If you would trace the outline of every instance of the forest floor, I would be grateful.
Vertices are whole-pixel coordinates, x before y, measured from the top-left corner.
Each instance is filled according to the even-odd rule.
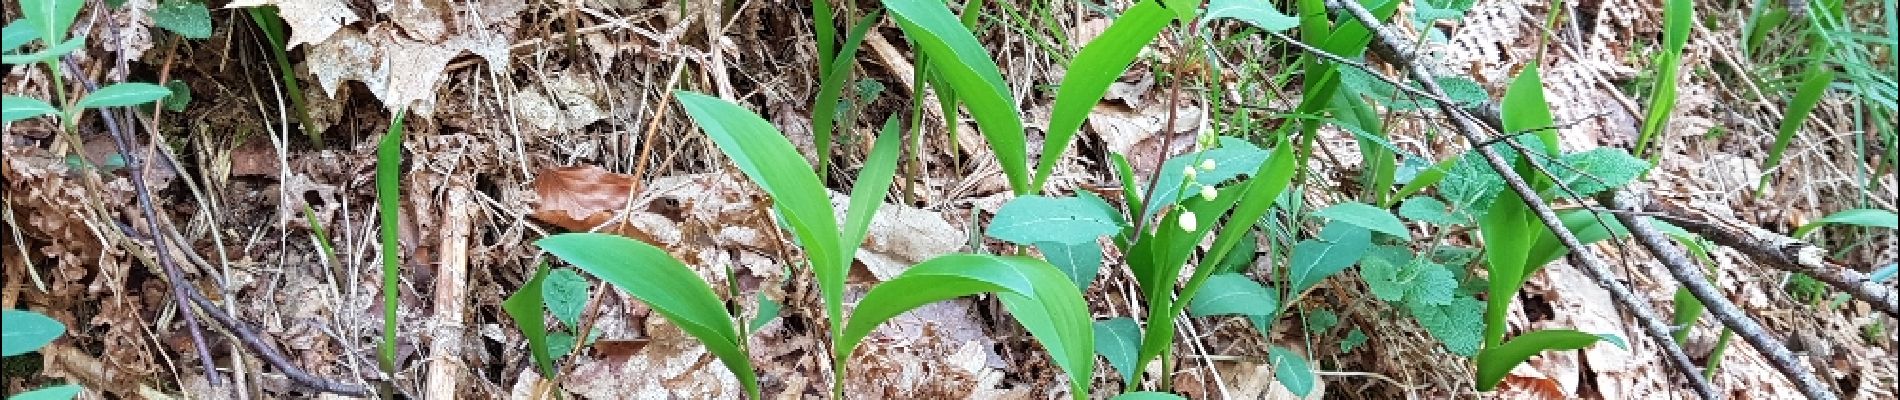
[[[753,1],[213,1],[211,38],[190,40],[154,27],[150,14],[183,0],[88,2],[74,28],[94,39],[72,57],[89,81],[183,82],[191,98],[181,111],[146,112],[124,126],[151,161],[136,182],[98,117],[79,121],[79,143],[64,140],[51,120],[14,121],[4,132],[3,308],[43,312],[68,326],[67,335],[35,354],[5,358],[1,392],[10,394],[60,381],[80,383],[93,398],[295,398],[323,396],[293,382],[217,324],[206,322],[207,347],[227,386],[212,387],[157,257],[173,259],[193,284],[311,375],[341,383],[394,390],[409,397],[522,398],[737,398],[740,384],[706,349],[621,291],[591,298],[596,342],[562,359],[559,377],[544,380],[504,302],[552,260],[533,242],[563,231],[606,230],[654,243],[687,262],[750,316],[768,299],[784,308],[747,340],[765,392],[770,398],[823,398],[832,383],[821,301],[809,275],[795,271],[798,246],[775,224],[768,199],[673,102],[673,90],[692,90],[735,101],[776,125],[805,155],[816,154],[810,116],[819,81],[809,3]],[[1508,319],[1514,332],[1557,326],[1621,336],[1629,344],[1546,353],[1514,369],[1495,393],[1475,390],[1473,359],[1455,354],[1352,274],[1340,275],[1297,300],[1302,313],[1264,333],[1234,317],[1181,318],[1172,390],[1190,398],[1294,398],[1266,360],[1269,345],[1295,348],[1319,371],[1318,398],[1692,398],[1633,317],[1574,265],[1560,260],[1529,279]],[[1696,2],[1700,25],[1684,51],[1678,97],[1642,189],[1663,200],[1785,233],[1844,209],[1896,210],[1892,128],[1867,127],[1857,95],[1838,89],[1823,98],[1776,168],[1763,170],[1797,78],[1774,58],[1803,52],[1786,31],[1770,34],[1766,49],[1745,49],[1749,2]],[[1494,100],[1529,63],[1539,63],[1564,150],[1631,148],[1643,123],[1663,21],[1659,2],[1624,0],[1567,1],[1554,37],[1545,35],[1552,2],[1485,0],[1465,3],[1462,18],[1394,24],[1437,70],[1467,77]],[[1208,132],[1260,141],[1300,102],[1299,83],[1261,84],[1296,74],[1299,51],[1265,34],[1231,34],[1205,56],[1181,56],[1180,39],[1166,34],[1113,84],[1050,179],[1050,193],[1118,193],[1122,185],[1108,154],[1125,154],[1143,180]],[[853,356],[846,398],[1050,398],[1069,393],[1055,364],[991,296],[930,304],[875,330]],[[931,92],[921,135],[907,136],[896,181],[847,280],[847,303],[912,264],[951,252],[1009,251],[978,228],[1012,197],[1000,166],[968,117],[952,138]],[[1726,247],[1711,247],[1707,259],[1722,292],[1798,351],[1846,398],[1896,398],[1895,318]],[[1068,60],[1130,1],[985,3],[975,33],[1003,71],[1037,149]],[[840,205],[871,150],[878,121],[911,116],[916,58],[898,25],[888,19],[870,29],[845,93],[831,164],[821,176]],[[1296,191],[1305,211],[1362,197],[1368,190],[1357,136],[1328,125]],[[1732,398],[1792,398],[1800,394],[1754,347],[1735,341],[1710,382]],[[1900,260],[1895,231],[1832,225],[1806,237],[1837,263],[1868,271]],[[1390,110],[1382,115],[1392,145],[1430,164],[1470,149],[1437,115]],[[396,109],[406,109],[397,249],[378,240],[378,145]],[[1642,300],[1667,315],[1679,286],[1641,247],[1629,242],[1594,244]],[[1097,316],[1126,316],[1138,309],[1136,282],[1112,251],[1099,279],[1083,293]],[[376,359],[383,328],[382,259],[400,258],[396,380],[385,384]],[[241,7],[275,3],[289,33],[287,54],[305,101],[289,99],[268,41]],[[9,65],[0,83],[8,95],[52,98],[46,69]],[[1682,348],[1699,363],[1711,358],[1722,324],[1701,317]],[[1876,1],[1846,1],[1851,19],[1893,26]],[[150,187],[161,233],[151,232],[135,186]],[[1124,383],[1100,361],[1093,389],[1115,394]],[[1444,5],[1422,0],[1400,4],[1398,22]],[[1182,72],[1231,83],[1213,89],[1179,84]],[[839,11],[849,22],[868,14],[873,2],[844,2]],[[1318,226],[1281,220],[1295,238],[1317,235]],[[1891,72],[1895,49],[1889,44],[1872,61]],[[23,14],[8,0],[6,21]],[[1375,71],[1401,75],[1375,58]]]

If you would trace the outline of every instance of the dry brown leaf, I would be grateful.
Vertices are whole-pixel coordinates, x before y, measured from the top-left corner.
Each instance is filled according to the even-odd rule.
[[[355,22],[360,18],[350,8],[348,2],[341,0],[235,0],[225,6],[226,9],[248,8],[266,6],[277,6],[278,13],[290,30],[290,34],[285,44],[286,49],[293,49],[300,44],[313,44],[323,42],[345,25]]]

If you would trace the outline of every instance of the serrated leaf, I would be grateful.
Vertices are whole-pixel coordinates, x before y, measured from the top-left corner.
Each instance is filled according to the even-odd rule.
[[[1456,295],[1459,284],[1454,273],[1446,267],[1421,260],[1407,265],[1413,270],[1413,281],[1406,292],[1405,301],[1430,305],[1447,305],[1451,303]]]
[[[600,233],[570,233],[550,236],[534,243],[555,256],[595,276],[647,304],[657,313],[706,346],[738,379],[747,394],[754,398],[758,396],[758,382],[748,357],[741,346],[741,337],[722,301],[698,274],[658,247],[622,236]]]
[[[48,387],[21,393],[8,397],[8,400],[67,400],[75,398],[82,390],[81,386],[74,384],[63,385]]]
[[[171,95],[172,91],[164,86],[139,82],[125,82],[106,86],[86,95],[77,102],[76,106],[80,108],[96,108],[130,106],[150,103]]]
[[[1312,215],[1332,219],[1336,223],[1346,223],[1354,225],[1376,232],[1383,233],[1402,238],[1409,238],[1410,234],[1401,221],[1386,210],[1365,203],[1353,202],[1347,202],[1333,205],[1314,213]]]
[[[1273,7],[1272,3],[1256,0],[1211,0],[1202,19],[1201,25],[1222,18],[1229,18],[1245,22],[1265,31],[1284,31],[1298,26],[1299,19],[1285,14]]]
[[[1450,206],[1435,198],[1428,196],[1414,196],[1401,203],[1398,214],[1403,218],[1440,225],[1467,225],[1471,223],[1469,217],[1461,212],[1453,211]]]
[[[1191,301],[1189,310],[1191,315],[1198,317],[1218,315],[1271,315],[1279,309],[1279,300],[1276,293],[1267,289],[1259,283],[1243,275],[1230,273],[1210,276],[1196,296]]]
[[[1602,336],[1573,330],[1539,330],[1520,335],[1500,345],[1484,349],[1477,358],[1477,386],[1480,391],[1492,391],[1502,379],[1507,376],[1509,371],[1532,356],[1548,350],[1575,350],[1590,346],[1603,338]]]
[[[1092,241],[1073,245],[1056,242],[1039,242],[1034,245],[1043,255],[1045,259],[1071,279],[1080,289],[1086,289],[1097,277],[1103,261],[1103,250],[1098,243]]]
[[[1609,147],[1600,147],[1591,150],[1567,154],[1561,157],[1561,166],[1552,169],[1552,173],[1558,177],[1559,182],[1580,196],[1589,196],[1633,182],[1647,172],[1650,166],[1647,162],[1632,156],[1621,148]]]
[[[1291,287],[1291,292],[1296,294],[1356,263],[1371,247],[1370,231],[1354,225],[1339,223],[1328,224],[1322,231],[1320,239],[1309,239],[1301,241],[1294,246],[1288,267]]]
[[[1122,228],[1121,218],[1097,198],[1091,196],[1053,197],[1028,195],[1015,198],[1005,204],[991,221],[985,233],[992,238],[1019,244],[1031,244],[1049,242],[1071,245],[1094,243],[1098,237],[1119,233]]]
[[[1306,396],[1313,390],[1316,384],[1316,376],[1305,359],[1297,354],[1286,348],[1278,346],[1269,347],[1268,354],[1269,363],[1274,365],[1275,379],[1297,396]]]
[[[1102,356],[1115,369],[1125,382],[1134,382],[1134,376],[1137,371],[1134,365],[1139,349],[1140,326],[1131,318],[1121,317],[1095,321],[1093,325],[1096,353]]]
[[[1359,263],[1362,277],[1367,284],[1370,292],[1378,299],[1383,301],[1394,302],[1402,301],[1405,297],[1407,281],[1400,274],[1401,266],[1383,258],[1369,257]]]
[[[542,300],[551,314],[568,327],[573,328],[579,328],[579,319],[589,297],[589,283],[575,270],[566,268],[552,270],[542,283]]]
[[[155,25],[189,39],[205,39],[212,36],[212,25],[209,11],[204,4],[195,1],[185,0],[169,0],[148,12]]]
[[[1424,328],[1443,344],[1452,353],[1468,357],[1478,355],[1483,339],[1485,303],[1472,297],[1460,294],[1455,296],[1449,305],[1432,305],[1421,303],[1408,303],[1408,309]]]
[[[0,312],[0,357],[10,357],[38,350],[63,334],[66,328],[62,323],[43,314],[31,311],[8,309]]]
[[[0,99],[0,123],[12,122],[47,115],[57,114],[59,110],[51,105],[37,99],[7,95]]]

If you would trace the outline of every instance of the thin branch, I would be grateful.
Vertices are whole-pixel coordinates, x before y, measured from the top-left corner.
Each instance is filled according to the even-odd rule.
[[[1668,360],[1682,375],[1701,398],[1711,399],[1719,397],[1706,380],[1702,378],[1694,364],[1673,340],[1670,328],[1655,312],[1639,301],[1631,291],[1613,278],[1606,265],[1591,248],[1585,246],[1570,232],[1550,207],[1540,196],[1499,154],[1488,147],[1478,146],[1472,150],[1479,152],[1487,162],[1525,202],[1543,224],[1555,234],[1560,243],[1571,250],[1569,256],[1588,275],[1611,294],[1615,301],[1639,320],[1648,336],[1664,349]],[[1431,74],[1418,64],[1410,62],[1411,57],[1395,58],[1396,64],[1404,66],[1410,77],[1418,82],[1437,102],[1442,111],[1450,116],[1456,130],[1472,144],[1482,143],[1484,129],[1457,104],[1440,100],[1447,98],[1444,91]],[[1397,50],[1399,43],[1381,22],[1357,2],[1332,0],[1327,3],[1342,8],[1368,28],[1377,41]],[[1832,399],[1831,394],[1822,392],[1826,398]]]
[[[1670,273],[1724,325],[1768,358],[1770,364],[1794,382],[1799,389],[1813,397],[1815,393],[1831,393],[1783,343],[1770,336],[1760,323],[1750,317],[1713,286],[1700,268],[1693,263],[1658,231],[1636,215],[1617,212],[1614,217],[1625,226],[1632,236],[1663,264]],[[1597,198],[1615,209],[1637,211],[1648,196],[1625,189],[1607,193]]]

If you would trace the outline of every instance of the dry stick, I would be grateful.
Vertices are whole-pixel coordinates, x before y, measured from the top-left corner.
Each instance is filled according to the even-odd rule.
[[[200,310],[236,334],[238,338],[293,381],[321,391],[352,396],[365,396],[369,393],[361,387],[331,381],[311,375],[292,364],[271,346],[259,339],[257,333],[247,325],[222,312],[218,304],[210,300],[195,286],[185,281],[177,266],[172,263],[165,246],[166,240],[159,229],[157,214],[152,204],[150,192],[144,183],[142,168],[136,154],[132,151],[113,114],[107,110],[101,110],[100,114],[108,132],[125,161],[136,196],[146,220],[154,246],[155,257],[166,273],[175,298],[186,321],[209,383],[214,386],[221,385],[195,314],[190,312],[191,304],[196,304]],[[81,69],[68,57],[65,62],[67,68],[76,72],[72,75],[85,85],[89,92],[97,89],[97,84],[76,73]]]
[[[186,290],[194,288],[184,280],[183,274],[168,256],[166,240],[160,229],[156,211],[150,199],[149,189],[144,184],[144,172],[137,153],[126,139],[111,109],[101,109],[99,113],[117,149],[125,161],[140,209],[144,216],[157,259],[165,273],[175,301],[183,316],[194,347],[209,384],[214,387],[222,385],[220,376],[217,371],[203,335],[203,331],[195,315],[190,312],[190,302]],[[97,90],[97,85],[84,75],[82,69],[69,58],[62,57],[65,65],[73,71],[71,77],[83,83],[89,93]]]
[[[1650,309],[1639,301],[1629,289],[1613,279],[1605,264],[1591,248],[1585,246],[1573,235],[1534,189],[1529,186],[1497,152],[1485,146],[1473,146],[1487,162],[1524,201],[1563,245],[1571,250],[1569,256],[1587,275],[1611,294],[1612,298],[1641,322],[1645,331],[1666,353],[1666,359],[1680,371],[1692,388],[1701,398],[1710,399],[1719,397],[1706,380],[1698,373],[1694,363],[1673,340],[1670,328]],[[1356,1],[1328,1],[1344,9],[1366,26],[1380,42],[1394,49],[1402,48],[1377,18]],[[1439,106],[1450,118],[1458,132],[1474,145],[1482,142],[1482,129],[1455,104],[1435,99]],[[1447,98],[1444,91],[1429,72],[1408,58],[1394,60],[1395,64],[1404,66],[1409,75],[1437,99]],[[1810,397],[1833,399],[1831,393],[1823,392],[1809,393]]]
[[[433,298],[436,311],[429,368],[424,398],[433,399],[457,398],[457,386],[463,363],[459,359],[463,353],[467,300],[469,241],[473,223],[471,219],[474,207],[470,207],[470,186],[465,180],[450,178],[440,239],[441,247],[438,272],[435,281]]]
[[[1876,282],[1866,275],[1854,269],[1827,262],[1824,250],[1809,243],[1726,217],[1702,213],[1704,220],[1681,217],[1691,214],[1659,202],[1639,201],[1631,205],[1641,207],[1633,211],[1660,212],[1665,220],[1720,245],[1736,249],[1776,269],[1809,275],[1860,300],[1870,303],[1878,310],[1891,316],[1900,316],[1900,296],[1893,287]]]
[[[1615,218],[1625,226],[1631,235],[1665,266],[1668,271],[1724,325],[1766,356],[1775,368],[1795,382],[1798,388],[1811,397],[1821,394],[1832,394],[1785,345],[1770,336],[1762,325],[1750,317],[1710,284],[1702,269],[1694,265],[1657,230],[1634,214],[1615,213]],[[1597,200],[1607,203],[1611,208],[1621,210],[1640,210],[1648,196],[1626,189],[1600,195]]]

